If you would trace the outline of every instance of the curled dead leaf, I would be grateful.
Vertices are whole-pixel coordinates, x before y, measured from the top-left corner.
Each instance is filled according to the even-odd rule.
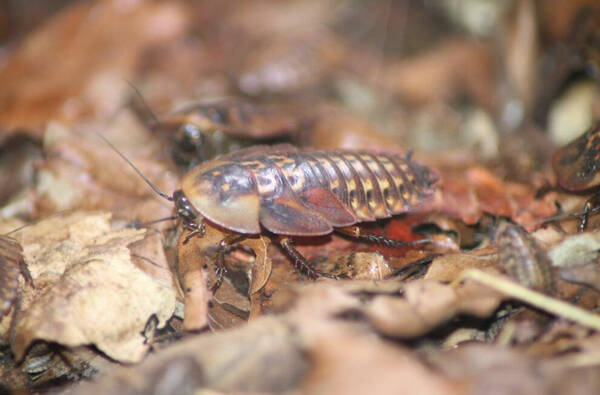
[[[470,268],[477,268],[481,269],[493,267],[497,266],[498,260],[495,248],[482,248],[471,252],[463,253],[446,254],[435,258],[425,275],[425,279],[433,279],[446,282],[451,282],[460,276],[461,272]]]
[[[358,280],[382,280],[392,273],[392,269],[383,255],[378,252],[356,252],[346,255],[344,255],[336,259],[333,270],[326,270],[326,272],[340,276]]]
[[[65,9],[26,37],[23,44],[5,59],[5,66],[0,71],[0,83],[4,88],[0,94],[0,123],[5,131],[26,130],[39,137],[43,126],[50,119],[71,121],[94,115],[105,115],[114,113],[122,104],[128,89],[126,81],[131,79],[138,61],[147,50],[179,36],[185,31],[188,19],[183,6],[176,4],[157,4],[142,2],[131,3],[126,6],[110,1],[103,1],[95,4],[79,3]]]
[[[256,256],[252,266],[251,272],[252,276],[251,279],[250,294],[253,294],[262,289],[269,278],[272,268],[272,261],[268,253],[270,243],[270,239],[261,235],[258,239],[248,239],[242,242],[245,245],[251,248],[254,252]]]
[[[216,255],[220,242],[227,236],[222,231],[206,223],[206,234],[201,237],[195,237],[185,243],[187,232],[182,233],[179,238],[178,249],[179,275],[181,279],[185,297],[185,314],[184,325],[187,330],[195,330],[203,328],[208,324],[215,329],[220,329],[234,327],[246,322],[249,316],[250,306],[249,296],[263,288],[271,273],[272,263],[269,253],[270,240],[266,237],[250,238],[243,240],[239,244],[250,249],[254,252],[254,257],[234,255],[235,250],[227,255],[242,259],[242,263],[235,259],[236,265],[241,263],[241,271],[236,267],[229,267],[224,281],[213,296],[208,289],[216,280],[214,275]],[[211,308],[208,304],[212,299]]]
[[[156,315],[162,326],[172,314],[175,307],[175,292],[172,286],[160,282],[132,263],[128,245],[144,238],[145,230],[111,228],[110,213],[98,213],[76,212],[69,214],[57,215],[15,232],[15,237],[23,246],[23,254],[36,285],[35,289],[25,288],[22,309],[16,329],[15,354],[20,360],[33,340],[45,340],[73,347],[81,345],[93,344],[111,358],[126,362],[137,362],[144,356],[148,349],[141,334],[150,316]]]
[[[560,277],[565,280],[577,283],[586,284],[600,291],[600,266],[599,262],[600,240],[600,232],[594,231],[568,236],[557,244],[549,251],[549,255],[552,261],[553,266],[558,269]]]
[[[125,161],[121,160],[116,153],[94,133],[91,127],[80,131],[68,128],[64,125],[53,122],[48,125],[44,138],[45,159],[39,166],[35,191],[38,198],[36,202],[38,215],[69,209],[108,210],[120,216],[134,220],[149,221],[170,216],[173,209],[172,205],[160,200]],[[162,190],[173,191],[176,187],[177,181],[173,173],[169,172],[167,165],[155,159],[161,148],[156,141],[149,143],[149,132],[128,112],[124,112],[112,122],[102,133],[150,179]]]
[[[265,318],[250,325],[233,330],[215,334],[192,337],[163,351],[134,368],[126,369],[120,368],[96,383],[84,384],[74,393],[89,394],[103,394],[113,392],[127,394],[155,392],[158,387],[166,393],[190,393],[203,388],[227,392],[245,392],[262,393],[281,392],[295,388],[299,383],[308,367],[293,326],[282,320],[274,318]]]
[[[299,320],[327,320],[337,317],[358,316],[360,320],[367,322],[374,330],[385,335],[403,338],[414,338],[425,334],[461,313],[484,317],[490,316],[505,298],[499,293],[479,284],[471,282],[457,288],[432,280],[421,279],[404,284],[396,280],[386,280],[377,282],[365,281],[339,281],[335,283],[320,283],[308,285],[298,288],[295,296],[287,306],[290,315]]]

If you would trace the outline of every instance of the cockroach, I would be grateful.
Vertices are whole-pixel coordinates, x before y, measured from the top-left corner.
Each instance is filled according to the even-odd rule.
[[[308,124],[308,120],[303,120],[299,117],[295,117],[273,108],[255,105],[241,100],[222,100],[212,102],[191,104],[161,121],[161,126],[172,132],[174,142],[173,157],[178,164],[191,168],[218,155],[229,153],[245,147],[261,143],[283,142],[283,140],[299,133]]]
[[[233,233],[220,242],[217,258],[217,281],[213,289],[218,288],[225,272],[223,250],[243,239],[267,231],[274,235],[281,246],[292,259],[295,267],[310,278],[325,277],[336,277],[313,269],[306,260],[293,246],[292,236],[322,236],[336,231],[361,239],[390,246],[412,246],[429,242],[425,240],[405,242],[390,239],[380,235],[363,234],[355,224],[389,217],[410,211],[432,194],[438,177],[432,170],[411,159],[410,154],[403,157],[397,155],[347,151],[304,151],[288,144],[271,146],[252,146],[204,163],[189,171],[182,179],[179,188],[170,196],[157,188],[118,151],[119,156],[126,160],[156,193],[175,204],[176,214],[188,231],[186,241],[196,235],[204,235],[204,220]]]
[[[501,222],[496,231],[496,242],[498,246],[499,262],[504,269],[511,277],[524,286],[547,293],[551,293],[555,290],[554,278],[554,274],[551,261],[546,252],[525,229],[518,225],[513,225],[507,222]]]
[[[152,124],[152,128],[167,132],[172,145],[172,156],[176,164],[186,169],[190,169],[216,156],[226,154],[256,144],[268,144],[292,142],[298,139],[303,131],[314,122],[313,117],[292,115],[277,107],[254,104],[240,99],[226,99],[191,103],[159,120],[136,87],[130,84],[143,106],[143,110],[136,108],[141,117]]]
[[[592,196],[586,203],[581,218],[581,222],[579,226],[580,231],[584,230],[588,221],[589,215],[600,210],[599,200],[600,182],[600,122],[597,122],[582,135],[564,147],[560,148],[554,155],[552,160],[553,168],[557,177],[557,182],[559,187],[571,193],[584,195],[591,194]]]

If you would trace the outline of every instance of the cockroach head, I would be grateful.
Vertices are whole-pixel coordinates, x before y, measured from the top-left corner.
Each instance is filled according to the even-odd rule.
[[[176,216],[182,219],[186,223],[193,223],[196,221],[198,214],[185,195],[182,190],[177,190],[173,193],[173,197],[176,210]]]

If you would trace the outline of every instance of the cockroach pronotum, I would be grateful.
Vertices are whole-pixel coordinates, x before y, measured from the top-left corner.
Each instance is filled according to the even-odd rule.
[[[244,238],[267,231],[276,236],[280,245],[291,257],[296,268],[311,278],[334,276],[314,270],[293,246],[291,236],[320,236],[336,231],[358,238],[390,246],[411,246],[429,242],[425,240],[405,242],[390,239],[380,235],[362,234],[356,223],[386,218],[410,211],[432,194],[434,185],[438,178],[434,172],[411,159],[410,154],[403,157],[396,155],[346,151],[304,151],[288,144],[249,147],[204,163],[189,171],[183,178],[178,189],[170,196],[157,188],[118,151],[119,155],[131,165],[156,193],[175,204],[177,216],[189,232],[185,239],[204,234],[204,219],[232,233],[221,241],[217,261],[217,281],[212,290],[218,288],[225,272],[223,251]]]
[[[600,122],[597,122],[581,136],[556,152],[553,157],[552,164],[557,177],[557,182],[559,187],[572,193],[585,195],[592,194],[592,197],[586,203],[583,213],[573,215],[577,216],[581,215],[580,231],[584,230],[587,224],[589,215],[600,210],[599,198],[600,184]]]

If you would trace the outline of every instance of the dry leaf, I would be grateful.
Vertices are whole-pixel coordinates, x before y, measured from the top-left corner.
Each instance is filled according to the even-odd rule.
[[[600,240],[600,232],[594,231],[568,236],[554,246],[549,252],[550,258],[554,267],[558,269],[560,277],[568,281],[589,285],[600,291],[600,266],[599,262]]]
[[[315,336],[311,336],[307,353],[312,364],[300,392],[326,394],[341,393],[345,394],[386,393],[443,394],[463,394],[460,383],[442,376],[427,367],[416,354],[402,347],[393,347],[391,343],[350,331],[345,328],[335,328]]]
[[[278,306],[279,310],[288,309],[291,315],[300,320],[314,321],[331,319],[333,317],[343,317],[348,314],[357,315],[372,326],[375,330],[386,335],[404,338],[412,338],[420,336],[445,323],[451,318],[463,313],[483,317],[491,315],[505,298],[498,293],[484,286],[471,282],[457,288],[431,280],[416,280],[405,285],[397,281],[387,280],[377,282],[351,281],[326,282],[302,286],[297,289],[295,297],[291,299],[286,299],[287,306],[282,305]],[[368,300],[363,300],[363,295],[369,295]]]
[[[470,268],[477,268],[481,269],[495,267],[498,263],[498,259],[495,248],[482,248],[471,252],[446,254],[435,258],[428,270],[424,278],[447,282],[451,282],[458,278],[463,271]]]
[[[223,234],[215,228],[206,226],[206,234],[202,237],[194,237],[185,243],[187,233],[183,231],[178,240],[177,256],[178,268],[177,266],[178,275],[184,295],[185,308],[184,323],[184,328],[189,331],[203,329],[208,325],[208,307],[212,296],[208,286],[207,267],[210,263],[207,253],[207,249],[212,245],[216,244],[223,238]]]
[[[303,144],[325,150],[345,149],[350,150],[360,150],[367,146],[372,150],[397,154],[401,154],[407,151],[396,139],[377,129],[371,124],[356,115],[330,111],[326,111],[324,115],[319,118],[311,130],[309,137],[310,141]]]
[[[429,210],[437,210],[449,215],[454,216],[471,225],[477,223],[485,212],[495,216],[505,216],[529,230],[535,227],[535,221],[555,214],[556,208],[554,203],[555,197],[552,193],[541,199],[535,199],[535,189],[528,185],[510,182],[504,182],[490,171],[481,167],[472,165],[467,168],[461,167],[446,171],[438,167],[442,179],[432,201],[425,208]]]
[[[236,259],[235,264],[241,264],[241,269],[234,267],[230,261],[223,283],[213,296],[207,289],[212,286],[216,280],[214,275],[217,250],[221,241],[225,238],[226,234],[207,223],[205,236],[194,237],[184,244],[188,232],[184,232],[179,236],[178,249],[179,275],[183,283],[185,298],[185,313],[184,325],[187,330],[197,330],[205,327],[207,323],[214,329],[222,329],[237,326],[247,321],[250,309],[250,301],[249,296],[263,288],[271,273],[271,260],[268,249],[270,241],[267,237],[250,238],[240,241],[240,245],[251,249],[255,255],[253,259],[241,262]],[[236,258],[246,259],[247,256],[240,257],[236,255]],[[250,275],[250,284],[248,284],[248,275]],[[211,307],[207,307],[212,299]],[[228,255],[234,255],[235,250]]]
[[[166,393],[192,392],[200,389],[229,392],[279,392],[295,390],[312,393],[328,393],[337,392],[343,387],[342,393],[363,393],[373,388],[382,393],[398,392],[408,388],[420,393],[459,393],[460,386],[457,381],[445,378],[430,370],[413,353],[354,330],[349,325],[315,325],[286,317],[276,318],[262,318],[242,328],[214,335],[202,335],[184,341],[149,359],[136,368],[119,370],[94,384],[83,385],[76,393],[97,394],[117,391],[121,393],[143,393],[160,388]],[[139,377],[149,378],[140,382]]]
[[[436,47],[416,56],[397,63],[392,63],[385,67],[383,78],[385,84],[392,92],[406,100],[417,103],[422,103],[434,100],[449,100],[460,89],[474,97],[484,107],[491,108],[495,105],[493,92],[494,86],[492,61],[488,49],[468,41],[456,40],[449,40]]]
[[[133,394],[155,392],[159,389],[164,393],[189,393],[202,388],[209,388],[216,391],[265,393],[286,391],[296,387],[306,371],[307,363],[292,325],[279,319],[266,318],[242,328],[213,335],[197,336],[183,341],[144,362],[136,368],[128,369],[121,368],[97,383],[83,385],[74,393],[89,394],[103,394],[113,392],[124,394]]]
[[[597,361],[590,358],[590,354],[578,353],[554,360],[534,358],[521,350],[479,343],[465,345],[448,351],[427,353],[426,358],[428,363],[437,371],[450,378],[457,380],[469,380],[469,394],[516,394],[587,394],[598,393],[600,386],[598,375]]]
[[[93,344],[111,358],[125,362],[137,362],[144,356],[148,349],[141,334],[149,318],[156,314],[161,327],[173,313],[175,306],[175,292],[172,286],[163,284],[134,265],[127,245],[143,239],[145,230],[126,229],[111,230],[110,214],[77,212],[70,214],[57,215],[15,232],[15,237],[23,246],[25,259],[36,286],[34,290],[25,289],[22,308],[16,330],[15,354],[20,360],[33,340],[45,340],[72,347],[89,344]]]
[[[14,239],[8,236],[1,235],[0,238],[0,320],[9,312],[17,297],[20,285],[19,282],[23,258],[23,251],[21,245]]]
[[[44,136],[45,159],[39,166],[36,186],[38,215],[75,208],[108,210],[120,216],[141,221],[149,221],[170,216],[174,206],[157,196],[119,155],[97,136],[91,126],[84,131],[75,131],[57,123],[50,123]],[[151,180],[162,190],[171,193],[177,187],[177,181],[166,165],[156,160],[161,148],[155,139],[153,144],[148,142],[150,135],[148,131],[134,119],[131,113],[123,112],[102,133]]]
[[[29,130],[39,138],[43,127],[49,119],[70,121],[98,115],[107,116],[120,107],[129,89],[125,81],[133,79],[133,73],[140,58],[146,50],[179,36],[184,32],[187,22],[187,16],[182,6],[174,3],[132,2],[126,5],[117,1],[105,0],[93,3],[79,3],[65,9],[31,34],[25,40],[5,61],[0,71],[0,85],[4,87],[0,93],[0,123],[5,131]]]
[[[233,74],[237,76],[236,83],[238,89],[248,95],[255,96],[269,94],[282,94],[310,89],[323,82],[325,77],[335,65],[339,65],[346,48],[337,38],[326,29],[315,26],[309,29],[299,29],[294,32],[285,31],[288,34],[279,34],[254,46],[248,46],[238,53],[240,60],[234,64]]]
[[[269,251],[270,239],[261,235],[258,239],[248,239],[243,241],[243,244],[251,248],[256,255],[255,259],[252,265],[251,273],[252,275],[251,279],[250,294],[253,294],[262,289],[269,278],[272,268],[272,261],[269,255]]]

